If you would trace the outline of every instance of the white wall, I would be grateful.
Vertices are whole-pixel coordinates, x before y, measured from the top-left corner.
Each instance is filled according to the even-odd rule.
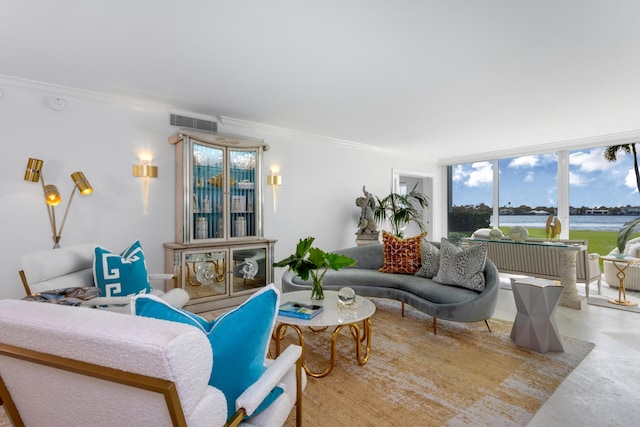
[[[174,148],[166,139],[178,128],[168,125],[169,106],[127,100],[0,78],[4,96],[0,101],[0,140],[4,146],[0,162],[0,205],[2,209],[3,240],[0,269],[0,298],[19,298],[25,295],[18,275],[20,254],[36,250],[48,249],[52,246],[51,233],[40,185],[23,181],[27,158],[34,157],[44,160],[43,172],[47,183],[56,184],[64,199],[56,214],[60,221],[73,185],[69,175],[76,170],[82,170],[94,188],[94,193],[84,197],[76,195],[62,234],[61,246],[90,242],[96,242],[115,251],[122,250],[135,239],[140,239],[147,255],[149,271],[163,271],[163,243],[174,241]],[[272,164],[280,165],[283,184],[279,192],[277,211],[273,213],[270,188],[265,185],[265,237],[277,239],[275,259],[283,258],[293,251],[298,238],[315,235],[318,247],[327,250],[353,246],[359,209],[354,200],[362,194],[362,187],[381,197],[391,190],[391,169],[398,168],[435,173],[434,218],[440,218],[441,179],[434,161],[365,150],[357,146],[292,131],[227,119],[218,131],[262,138],[272,147],[265,154],[265,176]],[[159,167],[159,176],[151,182],[149,214],[144,214],[140,179],[132,176],[132,165],[138,162],[138,153],[144,150],[154,152],[153,164]],[[55,111],[46,106],[45,96],[62,96],[69,104],[64,111]],[[434,237],[442,232],[436,225]],[[276,271],[277,282],[283,271]]]

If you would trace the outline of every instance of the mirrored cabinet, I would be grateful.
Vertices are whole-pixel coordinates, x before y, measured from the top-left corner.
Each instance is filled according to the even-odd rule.
[[[273,273],[272,261],[274,241],[264,238],[262,219],[262,168],[263,152],[269,148],[263,141],[248,138],[201,131],[183,129],[170,137],[168,141],[176,146],[176,242],[165,244],[165,269],[178,277],[178,285],[189,292],[190,300],[186,307],[195,313],[239,304],[254,292],[272,281]]]

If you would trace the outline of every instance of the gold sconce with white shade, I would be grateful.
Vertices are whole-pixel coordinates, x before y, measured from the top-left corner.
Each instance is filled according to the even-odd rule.
[[[74,182],[74,186],[70,196],[59,228],[58,229],[55,213],[55,207],[59,205],[63,201],[56,186],[51,184],[46,184],[42,173],[43,161],[39,159],[29,158],[24,177],[24,181],[35,182],[41,182],[47,210],[53,235],[52,236],[54,243],[53,249],[60,247],[60,241],[62,233],[73,198],[77,189],[81,195],[87,195],[92,193],[93,189],[83,173],[84,172],[77,171],[71,174],[71,178]]]
[[[142,180],[143,194],[144,214],[148,213],[149,202],[150,182],[150,178],[156,178],[158,175],[158,167],[151,165],[152,156],[148,154],[141,154],[140,159],[142,163],[133,166],[133,173],[134,177],[140,177]]]
[[[279,167],[274,165],[275,166],[271,166],[271,174],[267,176],[267,181],[268,185],[272,186],[273,204],[273,210],[275,213],[276,209],[278,189],[282,184],[282,178],[279,173],[280,171]]]

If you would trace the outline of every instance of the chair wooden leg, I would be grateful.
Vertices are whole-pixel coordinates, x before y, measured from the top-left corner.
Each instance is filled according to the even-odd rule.
[[[402,317],[406,316],[405,315],[405,304],[403,301],[401,304],[401,309]]]
[[[433,331],[434,335],[437,335],[437,318],[435,317],[433,317]]]
[[[492,333],[492,331],[489,324],[488,319],[485,319],[485,323],[490,333]]]

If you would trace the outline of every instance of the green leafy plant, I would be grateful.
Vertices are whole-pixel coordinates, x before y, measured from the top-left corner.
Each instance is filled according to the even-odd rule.
[[[376,196],[377,204],[374,213],[375,220],[379,225],[388,220],[391,226],[393,234],[399,237],[403,237],[403,230],[406,225],[412,222],[416,223],[422,233],[427,230],[423,220],[423,209],[429,207],[429,201],[427,196],[423,193],[416,190],[417,183],[411,191],[406,194],[392,193],[381,199]]]
[[[618,153],[629,154],[633,154],[634,165],[634,169],[638,191],[640,192],[640,168],[638,162],[638,157],[635,143],[628,144],[616,145],[606,147],[604,154],[605,159],[611,162],[616,162],[618,158]],[[619,230],[617,238],[617,247],[620,254],[623,254],[627,243],[640,223],[640,217],[638,217],[625,223]]]
[[[274,267],[286,267],[297,274],[302,279],[307,281],[311,275],[312,283],[312,299],[323,299],[324,295],[322,287],[322,280],[329,268],[337,271],[345,267],[355,264],[355,260],[347,256],[339,254],[327,252],[312,246],[315,239],[314,237],[306,237],[298,242],[295,253],[280,261],[273,263]]]
[[[627,243],[632,236],[635,230],[640,224],[640,217],[631,220],[627,222],[622,226],[618,232],[617,241],[617,247],[620,254],[623,254]]]

